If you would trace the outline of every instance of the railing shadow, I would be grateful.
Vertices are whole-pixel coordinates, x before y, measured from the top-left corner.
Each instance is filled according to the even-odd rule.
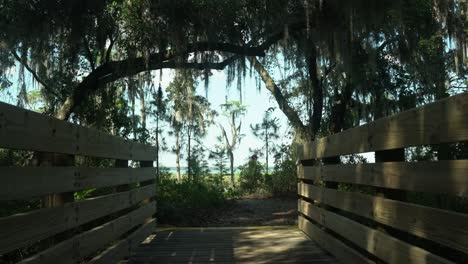
[[[290,227],[286,228],[261,227],[259,228],[200,228],[178,229],[159,231],[152,240],[140,246],[129,259],[129,263],[245,263],[329,263],[333,258],[315,245],[315,243],[305,237],[298,229]]]

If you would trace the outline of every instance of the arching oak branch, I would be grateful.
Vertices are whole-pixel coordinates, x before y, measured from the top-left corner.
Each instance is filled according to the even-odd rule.
[[[250,46],[249,44],[239,45],[223,42],[214,43],[208,42],[200,42],[189,44],[182,50],[169,49],[159,53],[152,54],[148,57],[128,58],[124,60],[104,63],[93,71],[78,84],[73,91],[72,95],[68,97],[55,116],[62,120],[68,119],[75,110],[78,104],[82,102],[89,94],[94,92],[104,85],[125,77],[134,75],[144,71],[155,70],[163,68],[183,68],[185,67],[199,69],[216,69],[220,70],[238,58],[238,56],[264,56],[267,49],[272,45],[280,40],[284,37],[284,29],[265,39],[263,43],[257,46]],[[174,58],[184,58],[188,55],[197,52],[211,52],[230,53],[235,55],[220,63],[186,63],[176,64]],[[302,21],[296,22],[289,24],[289,31],[303,28],[304,25]]]

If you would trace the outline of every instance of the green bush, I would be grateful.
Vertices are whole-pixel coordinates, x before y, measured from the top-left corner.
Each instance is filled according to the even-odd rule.
[[[296,194],[297,190],[297,177],[296,173],[297,169],[295,161],[287,159],[278,163],[275,167],[273,174],[268,177],[272,179],[267,179],[267,184],[268,188],[272,195],[277,196],[281,196],[285,195]]]
[[[297,189],[297,172],[296,159],[293,153],[291,146],[285,144],[280,146],[279,150],[275,156],[274,167],[272,174],[261,174],[265,171],[263,167],[257,160],[250,160],[244,165],[239,167],[240,171],[239,179],[241,192],[246,193],[262,193],[275,196],[285,196],[296,195]]]
[[[262,173],[264,167],[256,160],[251,159],[245,164],[239,167],[240,170],[239,181],[241,192],[252,193],[258,190],[263,187],[264,187],[265,179]]]
[[[205,181],[194,181],[185,179],[179,182],[169,174],[167,170],[162,173],[159,181],[157,185],[157,193],[156,198],[158,207],[157,216],[159,222],[173,225],[176,224],[186,224],[189,219],[194,220],[194,219],[199,211],[221,207],[226,201],[223,188]]]
[[[266,182],[267,188],[272,195],[274,196],[295,195],[297,191],[297,172],[296,159],[293,153],[291,145],[282,145],[278,152],[275,156],[274,169],[271,175],[266,177]]]

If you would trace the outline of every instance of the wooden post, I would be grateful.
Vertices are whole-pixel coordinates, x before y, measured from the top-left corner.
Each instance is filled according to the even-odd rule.
[[[73,155],[61,154],[54,153],[36,152],[33,161],[34,165],[39,166],[62,166],[60,167],[69,166],[74,166],[75,160]],[[74,201],[74,192],[66,192],[64,193],[60,193],[50,194],[43,197],[41,202],[41,206],[47,208],[51,207],[55,207]]]
[[[442,194],[436,194],[435,196],[436,202],[436,206],[443,209],[453,210],[453,202],[454,202],[451,198],[446,195]],[[450,154],[450,146],[447,144],[440,144],[442,145],[438,145],[435,147],[437,151],[437,160],[440,161],[449,160],[453,159]]]
[[[153,167],[153,161],[140,161],[140,167],[144,168],[147,167]],[[147,199],[143,202],[145,203],[149,203],[150,201],[150,199]],[[153,183],[154,183],[156,179],[154,179],[150,182]]]
[[[153,161],[140,161],[140,167],[144,168],[145,167],[154,167],[153,165]],[[141,202],[144,204],[147,204],[151,202],[151,199],[149,198],[147,198]],[[146,219],[144,223],[149,223],[152,219],[156,217],[154,214],[153,216]],[[153,230],[152,232],[154,235],[156,228],[156,222],[155,220],[153,227],[152,226]],[[151,183],[153,183],[157,180],[156,179],[155,177],[152,181],[151,179]],[[155,208],[157,206],[156,204]],[[131,252],[130,253],[131,255]]]
[[[55,166],[74,166],[75,162],[75,159],[73,155],[62,154],[42,152],[35,152],[32,161],[34,166],[42,166],[46,167]],[[47,208],[58,207],[66,203],[70,203],[74,201],[74,192],[65,192],[61,193],[54,193],[47,195],[43,196],[41,200],[41,208]],[[75,231],[71,230],[67,230],[67,231],[48,239],[41,243],[43,246],[49,247],[53,245],[57,241],[63,240],[69,236]]]
[[[381,151],[376,151],[375,154],[375,162],[394,162],[405,161],[405,150],[404,148],[401,148],[397,149]],[[391,199],[400,200],[404,201],[406,197],[406,193],[404,191],[377,187],[376,192],[377,196]]]
[[[115,167],[118,168],[128,168],[128,160],[122,160],[118,159],[116,160],[115,161]],[[120,192],[129,191],[130,189],[130,185],[128,184],[123,184],[125,185],[120,185],[115,187],[115,192]]]
[[[328,165],[339,164],[341,163],[340,156],[337,156],[333,157],[323,158],[322,161],[324,165]],[[324,188],[338,189],[338,182],[325,182]]]
[[[400,148],[398,149],[389,150],[381,151],[375,151],[375,162],[392,162],[405,161],[405,148]],[[386,188],[376,187],[376,196],[379,197],[397,200],[404,201],[406,197],[406,193],[404,191]],[[389,229],[377,224],[376,229],[382,232],[387,233],[399,238],[408,239],[408,236],[398,234]]]

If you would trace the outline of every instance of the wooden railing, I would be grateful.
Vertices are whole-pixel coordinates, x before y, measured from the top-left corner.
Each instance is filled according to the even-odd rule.
[[[448,143],[468,141],[468,92],[430,104],[326,137],[304,146],[305,158],[298,167],[299,187],[299,227],[309,236],[344,263],[372,263],[376,262],[397,263],[468,263],[468,216],[467,212],[468,180],[468,159],[410,162],[405,161],[405,148],[422,145],[438,145],[441,156]],[[376,162],[365,164],[336,164],[338,156],[375,151]],[[466,208],[464,212],[456,212],[449,206],[437,206],[438,199],[463,201]],[[424,206],[415,202],[414,196],[433,197],[434,201]]]
[[[0,218],[0,257],[12,256],[23,263],[75,263],[80,262],[101,263],[114,263],[130,254],[131,250],[150,235],[156,225],[153,216],[156,210],[155,197],[155,171],[152,167],[156,152],[153,147],[129,141],[91,129],[65,122],[6,104],[0,102],[0,148],[15,150],[26,150],[34,153],[28,166],[0,167],[0,204],[31,199],[40,199],[42,206],[19,214],[10,215]],[[103,161],[97,164],[112,164],[108,166],[87,167],[77,164],[77,160],[92,159]],[[76,192],[97,188],[91,198],[75,200]],[[128,166],[132,160],[133,167]]]

